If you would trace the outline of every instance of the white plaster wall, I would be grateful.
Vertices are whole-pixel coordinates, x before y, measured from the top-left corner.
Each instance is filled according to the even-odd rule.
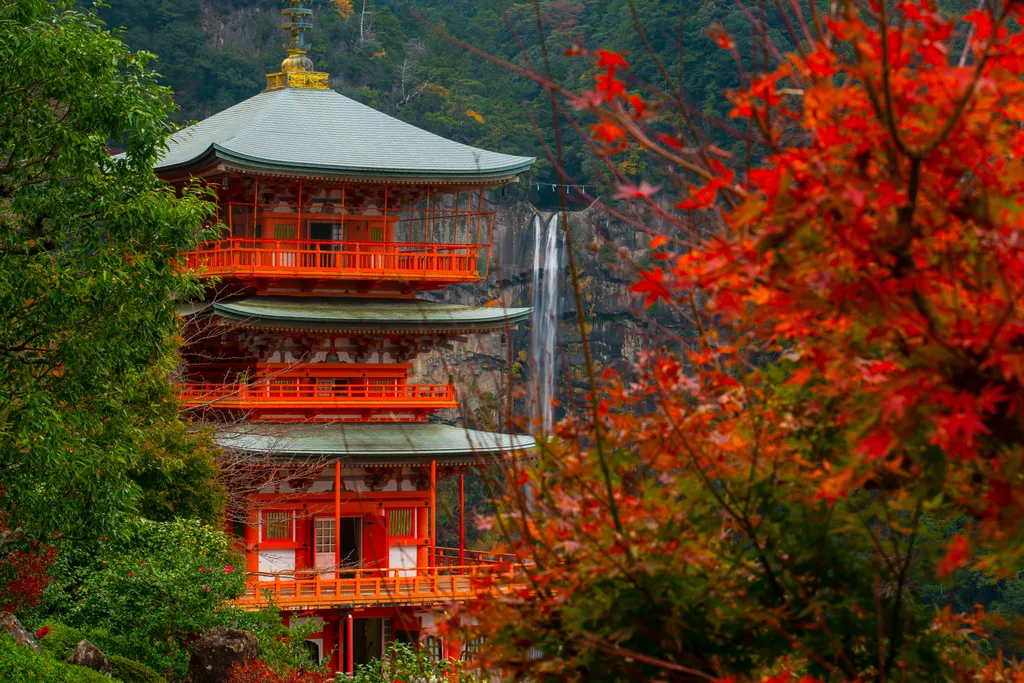
[[[413,576],[417,565],[416,556],[417,546],[390,546],[389,551],[389,568],[403,570],[398,572],[399,576]]]
[[[295,549],[283,549],[281,550],[258,550],[258,568],[261,573],[268,573],[284,571],[295,571]],[[281,580],[291,580],[291,576],[282,576]]]

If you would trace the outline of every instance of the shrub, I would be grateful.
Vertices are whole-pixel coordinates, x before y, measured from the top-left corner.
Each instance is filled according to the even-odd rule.
[[[463,668],[462,662],[446,659],[434,661],[427,651],[414,648],[405,643],[393,643],[382,659],[375,659],[367,664],[359,666],[352,677],[339,676],[337,680],[352,683],[391,683],[395,681],[406,683],[471,683],[482,680]]]
[[[44,625],[50,628],[50,632],[38,640],[43,649],[55,659],[61,661],[65,661],[79,642],[86,637],[82,630],[57,623],[49,622]]]
[[[124,683],[165,683],[165,678],[148,666],[140,662],[117,655],[109,655],[108,658],[113,668],[113,676]]]
[[[104,628],[125,642],[127,646],[114,650],[118,654],[135,657],[159,671],[171,670],[183,676],[188,662],[187,646],[191,636],[212,627],[228,624],[234,612],[225,605],[226,600],[238,596],[244,589],[244,573],[236,569],[240,562],[231,552],[230,539],[222,532],[191,520],[158,523],[137,519],[126,527],[123,537],[105,543],[95,565],[81,570],[82,580],[66,618],[72,625]]]
[[[281,674],[261,659],[255,659],[243,664],[237,664],[232,668],[227,683],[329,683],[335,680],[333,675],[324,672],[293,669]]]
[[[44,546],[26,539],[20,526],[9,519],[9,512],[0,508],[0,610],[20,613],[36,607],[39,603],[46,587],[51,581],[50,571],[56,558],[56,549],[51,546]],[[0,488],[0,502],[4,497],[4,492]]]
[[[0,636],[0,681],[43,683],[111,683],[112,679],[89,669],[68,664],[40,655],[31,648],[16,645],[11,639],[5,636]]]
[[[45,652],[58,661],[65,662],[75,648],[83,639],[88,640],[97,647],[109,657],[113,655],[132,655],[133,651],[130,645],[124,638],[112,635],[105,629],[99,628],[77,628],[56,622],[46,622],[43,628],[49,628],[49,632],[43,637],[39,638],[39,642]]]

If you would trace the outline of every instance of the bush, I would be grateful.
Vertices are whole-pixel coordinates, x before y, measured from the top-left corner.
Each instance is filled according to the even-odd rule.
[[[353,676],[349,677],[340,674],[337,681],[351,683],[391,683],[396,680],[406,683],[476,683],[481,680],[465,669],[462,662],[445,659],[435,662],[425,650],[416,649],[407,644],[395,642],[391,645],[384,657],[359,666]]]
[[[109,655],[108,658],[113,668],[113,677],[125,683],[165,683],[165,678],[148,666],[140,662],[117,655]]]
[[[246,663],[234,665],[230,671],[228,683],[330,683],[335,680],[333,675],[323,672],[292,669],[281,674],[261,659],[255,659]]]
[[[16,645],[11,639],[5,636],[0,636],[0,681],[7,681],[23,683],[111,683],[112,679],[89,669],[64,663],[47,657],[41,656],[31,648]]]
[[[188,663],[188,644],[191,637],[211,627],[229,624],[235,612],[224,603],[244,592],[244,572],[236,569],[241,560],[233,554],[229,537],[220,531],[191,520],[155,523],[145,520],[136,520],[125,526],[122,537],[105,542],[94,565],[80,569],[82,579],[65,619],[75,626],[107,629],[126,644],[112,651],[138,659],[158,671],[171,671],[183,677]]]
[[[38,639],[42,648],[55,659],[59,661],[65,661],[80,641],[87,638],[82,630],[57,623],[49,622],[44,625],[50,629],[49,633]],[[96,645],[102,650],[102,646]]]
[[[50,629],[46,635],[38,639],[44,651],[58,661],[65,662],[81,640],[88,640],[103,652],[108,658],[112,655],[132,655],[133,651],[127,641],[122,637],[111,635],[106,629],[98,628],[84,628],[80,629],[56,622],[47,622],[43,625]]]

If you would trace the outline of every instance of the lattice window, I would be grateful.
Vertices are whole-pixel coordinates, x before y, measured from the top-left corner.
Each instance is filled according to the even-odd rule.
[[[391,618],[382,618],[382,640],[384,653],[386,652],[391,645],[393,640],[393,630]]]
[[[467,641],[463,644],[461,654],[461,660],[470,662],[476,661],[482,648],[483,642],[483,637],[479,637]]]
[[[438,662],[442,661],[444,657],[443,640],[439,637],[430,635],[432,636],[425,636],[422,640],[422,648],[432,660]]]
[[[317,518],[315,521],[315,553],[334,553],[336,548],[335,520],[330,518]]]
[[[369,241],[374,242],[384,242],[384,229],[381,227],[371,227],[369,231]]]
[[[296,227],[294,223],[274,223],[274,239],[285,240],[294,240],[295,238]]]
[[[394,509],[387,512],[388,535],[391,537],[406,538],[414,536],[414,509]]]
[[[263,511],[262,517],[263,540],[267,541],[278,540],[292,540],[293,524],[292,515],[292,511]]]

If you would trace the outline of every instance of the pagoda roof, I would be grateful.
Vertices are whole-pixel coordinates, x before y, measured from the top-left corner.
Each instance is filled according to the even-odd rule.
[[[453,333],[493,331],[527,319],[533,308],[527,307],[511,308],[463,305],[409,298],[318,297],[261,296],[254,295],[182,307],[178,313],[188,316],[209,311],[222,318],[244,327],[277,330],[307,330],[428,333],[433,332]]]
[[[535,159],[492,152],[458,143],[428,132],[330,90],[285,88],[261,93],[174,134],[155,170],[162,173],[200,168],[218,159],[241,170],[299,175],[378,180],[406,179],[421,182],[508,180],[529,169]]]
[[[263,453],[269,456],[336,457],[345,458],[353,464],[383,465],[387,464],[400,465],[435,460],[456,464],[470,464],[483,457],[491,458],[531,449],[537,444],[532,436],[494,433],[435,423],[241,423],[218,429],[214,437],[220,446],[230,449]]]

